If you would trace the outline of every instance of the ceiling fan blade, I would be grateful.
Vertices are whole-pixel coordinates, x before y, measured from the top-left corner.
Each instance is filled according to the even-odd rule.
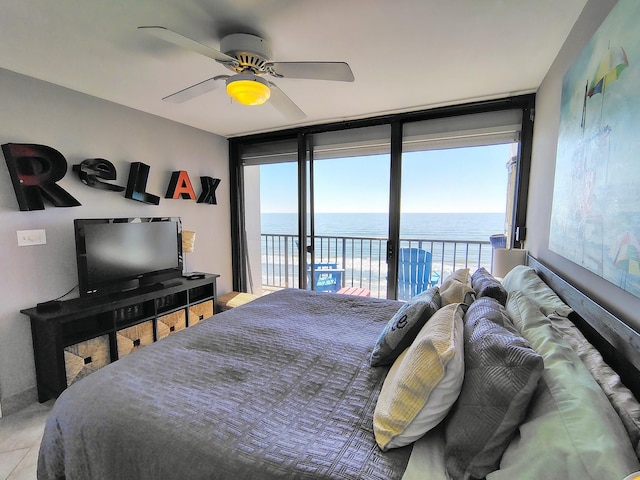
[[[216,89],[222,82],[218,81],[228,78],[228,75],[220,75],[186,88],[168,96],[163,98],[162,100],[173,103],[181,103]]]
[[[236,63],[235,59],[219,51],[188,38],[180,34],[161,26],[139,26],[138,29],[182,48],[198,53],[223,63],[227,63],[229,62]]]
[[[301,120],[306,118],[306,114],[280,89],[276,85],[271,82],[269,84],[271,91],[269,102],[288,119],[294,121]]]
[[[343,62],[273,62],[268,64],[269,71],[276,76],[287,78],[310,79],[338,81],[353,82],[355,79],[350,67],[347,63]]]

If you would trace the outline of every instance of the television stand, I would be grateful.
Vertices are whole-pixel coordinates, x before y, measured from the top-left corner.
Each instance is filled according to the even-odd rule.
[[[38,395],[40,403],[56,397],[70,385],[96,370],[144,346],[197,323],[217,312],[216,274],[203,274],[202,278],[192,279],[180,278],[127,291],[92,297],[83,297],[61,301],[43,303],[20,312],[30,317],[35,360]]]

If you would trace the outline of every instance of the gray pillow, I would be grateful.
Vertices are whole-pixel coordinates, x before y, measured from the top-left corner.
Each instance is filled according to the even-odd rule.
[[[475,302],[470,306],[465,316],[464,335],[465,376],[460,396],[446,420],[445,429],[445,460],[448,473],[455,479],[480,479],[497,469],[503,454],[524,418],[529,404],[544,368],[542,358],[531,347],[527,340],[499,325],[486,316],[487,311],[493,315],[496,309],[487,307],[492,304],[508,319],[503,307],[495,299],[483,298],[481,303]]]
[[[474,289],[477,298],[484,297],[491,297],[496,299],[504,306],[506,305],[507,297],[507,292],[499,280],[498,280],[483,267],[481,267],[475,271],[471,278],[472,288]]]
[[[441,306],[439,288],[435,286],[413,297],[402,306],[389,321],[380,335],[372,352],[370,362],[371,366],[376,366],[392,364],[397,358],[413,341],[419,332],[428,320]]]
[[[465,316],[465,322],[473,321],[479,318],[485,318],[519,336],[520,334],[512,322],[507,312],[506,307],[502,305],[499,301],[492,297],[481,297],[471,304],[473,308],[470,307]]]

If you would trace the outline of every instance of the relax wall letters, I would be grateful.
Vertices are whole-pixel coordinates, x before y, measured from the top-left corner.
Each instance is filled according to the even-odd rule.
[[[65,176],[67,169],[67,161],[60,152],[48,146],[33,144],[21,144],[7,143],[2,148],[19,205],[20,211],[44,210],[44,199],[57,207],[68,207],[82,205],[74,197],[56,183]],[[73,166],[72,170],[77,173],[81,182],[90,187],[108,191],[119,192],[125,191],[124,196],[129,199],[145,203],[157,205],[161,198],[145,191],[150,167],[142,162],[132,162],[126,188],[102,181],[116,179],[117,175],[116,167],[108,160],[101,158],[91,158]],[[165,198],[196,200],[192,184],[186,171],[173,172]],[[201,176],[202,191],[196,203],[217,204],[215,191],[221,179]]]

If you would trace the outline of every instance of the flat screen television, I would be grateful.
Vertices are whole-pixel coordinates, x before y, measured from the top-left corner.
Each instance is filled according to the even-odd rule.
[[[177,217],[162,217],[144,218],[131,218],[83,219],[74,219],[77,264],[80,296],[97,295],[129,290],[159,283],[182,275],[183,267],[181,219]]]

